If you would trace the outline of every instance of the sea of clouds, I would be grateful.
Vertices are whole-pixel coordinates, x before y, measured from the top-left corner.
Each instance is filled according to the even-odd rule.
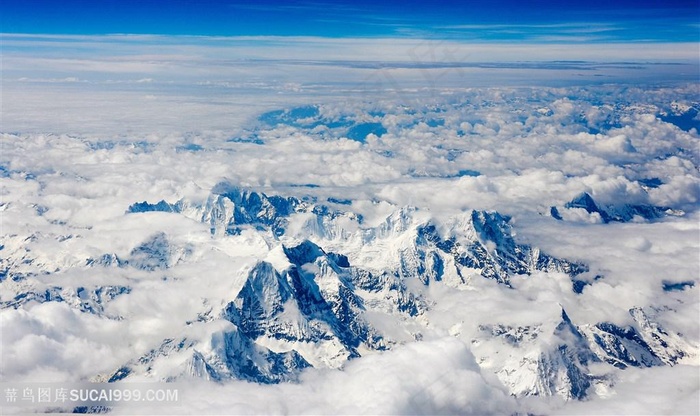
[[[652,45],[648,47],[527,45],[464,45],[444,41],[284,39],[212,39],[139,36],[61,37],[3,35],[2,132],[0,136],[1,254],[5,259],[19,252],[31,261],[20,271],[36,274],[29,286],[129,285],[134,290],[110,303],[105,315],[125,317],[121,321],[86,313],[61,302],[31,303],[1,310],[2,381],[77,381],[113,370],[174,333],[188,334],[184,323],[203,298],[221,302],[237,288],[227,271],[246,268],[268,253],[266,243],[246,233],[220,241],[212,238],[206,225],[173,215],[125,216],[125,210],[136,201],[204,200],[214,185],[225,180],[272,194],[348,199],[371,226],[398,207],[412,204],[443,220],[466,209],[494,210],[512,216],[517,241],[536,245],[552,255],[583,262],[606,276],[576,296],[566,276],[538,275],[513,280],[516,291],[477,281],[477,292],[430,288],[438,301],[425,317],[433,326],[426,339],[351,361],[341,370],[310,369],[298,383],[267,386],[235,381],[220,385],[193,381],[184,389],[186,401],[176,407],[117,408],[114,413],[289,414],[513,414],[517,413],[608,414],[698,414],[698,362],[669,367],[619,371],[610,395],[581,402],[511,397],[497,379],[478,365],[469,343],[473,334],[459,329],[465,321],[540,322],[559,315],[563,306],[576,324],[607,322],[630,325],[629,308],[651,305],[660,324],[698,345],[700,307],[698,130],[667,121],[671,112],[699,108],[697,45]],[[77,266],[106,252],[126,257],[133,247],[162,230],[180,246],[191,247],[188,259],[165,279],[148,273],[105,268],[98,273]],[[561,206],[583,191],[605,204],[633,203],[670,207],[686,214],[657,220],[608,225],[586,212],[559,222],[547,215],[550,206]],[[333,121],[382,124],[383,131],[355,141]],[[308,116],[272,124],[259,117],[269,111],[311,108]],[[0,301],[20,291],[8,278],[0,283]],[[695,283],[685,291],[663,292],[664,281]],[[660,186],[645,188],[643,180],[658,178]]]

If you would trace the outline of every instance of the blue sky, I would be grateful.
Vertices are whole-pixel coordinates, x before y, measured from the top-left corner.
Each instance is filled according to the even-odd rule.
[[[287,2],[266,0],[256,2],[232,0],[202,0],[196,1],[174,0],[1,0],[0,5],[2,33],[64,34],[106,34],[115,33],[222,36],[303,36],[342,37],[400,37],[445,38],[475,41],[607,42],[644,41],[697,42],[699,37],[700,23],[700,2],[696,0],[657,1],[646,0],[632,1],[590,0],[586,2],[571,2],[548,0],[478,0],[431,2],[406,0],[334,2],[318,1]]]

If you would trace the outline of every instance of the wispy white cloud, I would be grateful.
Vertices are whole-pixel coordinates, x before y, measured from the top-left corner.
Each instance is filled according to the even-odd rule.
[[[641,44],[627,43],[555,45],[523,42],[504,42],[492,43],[451,40],[404,39],[386,38],[340,38],[260,36],[218,37],[137,35],[73,36],[38,36],[3,34],[3,41],[6,52],[9,56],[30,52],[34,55],[60,54],[62,46],[74,48],[71,54],[75,54],[75,47],[95,57],[124,57],[126,50],[135,55],[158,51],[159,59],[167,59],[164,55],[182,56],[184,52],[189,58],[226,59],[274,58],[309,59],[325,60],[344,59],[387,61],[405,60],[412,50],[422,47],[431,47],[435,49],[453,49],[460,59],[469,62],[540,60],[551,60],[553,54],[558,54],[560,59],[605,61],[631,59],[654,60],[670,59],[679,60],[694,60],[698,52],[692,48],[692,43],[655,43]],[[605,26],[585,26],[581,28],[568,26],[561,27],[566,35],[589,35],[613,29]],[[477,51],[480,58],[476,59],[471,51]],[[49,46],[53,47],[53,51],[41,50]],[[547,36],[562,35],[547,33]]]
[[[587,22],[568,22],[566,23],[532,24],[471,24],[438,26],[433,29],[463,39],[477,39],[496,40],[506,43],[510,40],[517,39],[521,42],[544,43],[567,43],[578,44],[611,42],[620,41],[615,36],[625,28],[611,23]]]

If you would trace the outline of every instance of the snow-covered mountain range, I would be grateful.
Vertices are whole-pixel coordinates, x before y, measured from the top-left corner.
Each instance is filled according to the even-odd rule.
[[[168,382],[192,377],[216,381],[239,379],[262,383],[294,382],[305,368],[342,368],[347,361],[421,339],[441,324],[430,320],[428,312],[440,299],[432,296],[426,287],[437,284],[456,292],[474,290],[475,282],[485,279],[511,292],[519,290],[510,283],[514,277],[525,278],[533,274],[566,276],[571,293],[578,294],[606,278],[585,264],[552,256],[533,246],[517,242],[509,218],[493,211],[467,210],[442,222],[431,217],[430,213],[412,206],[398,207],[377,225],[367,225],[361,215],[351,212],[353,206],[265,193],[223,182],[216,185],[205,201],[134,202],[125,215],[183,217],[208,226],[212,240],[186,244],[159,231],[132,247],[128,254],[104,253],[96,257],[48,259],[31,247],[31,243],[58,244],[71,238],[46,235],[17,236],[4,242],[2,262],[4,290],[2,308],[19,308],[31,302],[63,302],[80,311],[116,321],[130,318],[112,313],[109,304],[131,295],[131,284],[83,286],[41,284],[41,276],[62,273],[67,268],[97,275],[107,268],[168,278],[170,271],[185,267],[217,244],[231,244],[230,250],[236,251],[236,238],[258,241],[253,263],[226,271],[232,288],[215,300],[203,297],[174,333],[150,343],[142,354],[107,372],[94,373],[90,379],[114,382],[121,380],[151,378]],[[517,396],[560,396],[567,399],[584,399],[614,385],[613,368],[662,366],[696,362],[698,355],[697,341],[666,329],[653,318],[655,311],[642,306],[629,309],[630,324],[622,325],[606,321],[580,324],[571,319],[563,307],[551,319],[518,327],[507,323],[463,322],[471,327],[468,341],[482,370],[493,373],[510,394]]]

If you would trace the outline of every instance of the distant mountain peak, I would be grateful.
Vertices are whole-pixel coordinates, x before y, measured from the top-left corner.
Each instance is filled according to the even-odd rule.
[[[564,220],[572,218],[576,218],[576,216],[569,213],[578,210],[582,210],[589,214],[594,214],[599,216],[599,221],[604,223],[615,222],[628,222],[636,219],[653,220],[661,218],[669,215],[676,216],[682,216],[685,212],[667,207],[648,204],[628,203],[604,205],[597,203],[591,195],[587,192],[583,192],[561,207],[555,206],[550,207],[549,211],[549,215],[558,220]]]

